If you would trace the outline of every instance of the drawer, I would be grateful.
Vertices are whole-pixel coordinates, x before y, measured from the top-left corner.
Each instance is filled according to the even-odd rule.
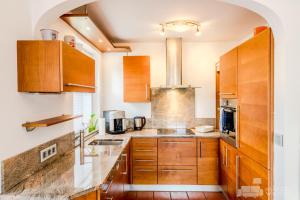
[[[198,184],[201,185],[218,185],[219,183],[219,165],[218,158],[202,158],[198,160]]]
[[[158,141],[158,165],[162,165],[164,166],[168,165],[173,166],[179,166],[188,165],[190,166],[197,165],[197,150],[196,139],[194,138],[159,138]]]
[[[137,148],[133,148],[132,151],[132,155],[135,156],[156,156],[157,158],[157,147],[135,147]]]
[[[132,172],[132,180],[133,184],[157,184],[157,166],[134,166]]]
[[[157,165],[157,155],[153,156],[141,155],[133,155],[132,158],[132,162],[133,166],[140,165],[140,166],[147,165]]]
[[[195,166],[158,166],[158,184],[185,184],[196,185],[197,183],[197,167]]]
[[[156,148],[157,146],[157,138],[133,138],[132,141],[132,145],[133,149],[147,149]]]

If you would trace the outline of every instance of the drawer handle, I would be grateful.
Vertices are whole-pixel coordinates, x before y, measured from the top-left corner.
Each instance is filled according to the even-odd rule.
[[[134,151],[138,152],[154,152],[154,150],[149,150],[138,149]]]
[[[70,83],[66,83],[65,86],[71,86],[76,87],[89,88],[94,89],[97,87],[93,86],[85,85]]]
[[[171,143],[177,144],[184,143],[194,143],[190,141],[175,141],[177,142],[173,141],[167,141],[165,142],[161,142],[166,144]]]
[[[192,171],[192,169],[164,169],[160,171],[166,172],[170,172],[183,171]]]
[[[107,188],[104,190],[103,191],[104,194],[108,194],[111,187],[113,183],[113,180],[111,180],[108,184]]]
[[[127,175],[128,173],[128,158],[127,154],[122,154],[122,157],[126,158],[125,159],[125,163],[126,167],[125,165],[125,170],[126,171],[122,172],[122,174]]]
[[[147,170],[149,169],[140,169],[135,171],[140,172],[154,172],[154,170],[149,170],[151,169]]]
[[[153,162],[155,160],[145,160],[147,159],[143,160],[141,159],[137,159],[134,161],[141,162]]]
[[[236,93],[219,93],[222,95],[234,95]]]

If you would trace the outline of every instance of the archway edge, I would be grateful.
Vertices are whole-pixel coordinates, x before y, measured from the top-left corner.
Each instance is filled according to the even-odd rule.
[[[44,1],[36,0],[32,0],[32,17],[33,33],[37,33],[41,28],[46,27],[61,16],[63,14],[75,8],[91,3],[98,1],[99,0],[42,0]],[[283,32],[283,27],[280,18],[273,9],[261,1],[255,0],[242,0],[244,1],[236,0],[219,0],[219,1],[227,3],[245,8],[255,12],[265,18],[270,25],[273,29],[275,37]]]
[[[274,120],[274,128],[275,132],[284,133],[286,121],[284,112],[286,99],[285,91],[282,87],[282,85],[287,85],[287,77],[288,75],[286,71],[287,62],[286,53],[287,45],[283,21],[285,21],[284,17],[281,12],[280,8],[276,7],[272,1],[264,0],[215,0],[222,2],[245,8],[251,10],[264,18],[268,23],[272,29],[274,34],[275,44],[274,66],[275,70],[274,80],[275,84],[274,105],[274,115],[276,116]],[[63,14],[71,10],[80,6],[98,1],[98,0],[32,0],[32,26],[34,35],[37,36],[41,28],[46,28],[55,21]],[[274,199],[284,199],[289,192],[281,190],[284,188],[284,174],[288,173],[283,165],[284,161],[283,154],[284,156],[283,148],[278,148],[274,147],[274,188],[278,188],[274,195]],[[295,198],[299,193],[297,194],[293,194]]]

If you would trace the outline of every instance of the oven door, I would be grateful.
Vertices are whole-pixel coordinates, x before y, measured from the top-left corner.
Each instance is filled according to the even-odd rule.
[[[221,106],[220,111],[220,131],[223,133],[228,135],[229,136],[235,137],[236,133],[237,123],[237,112],[236,108],[231,107]]]

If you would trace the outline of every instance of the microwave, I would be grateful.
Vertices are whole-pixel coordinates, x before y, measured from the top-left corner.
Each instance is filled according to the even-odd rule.
[[[238,113],[237,100],[235,99],[221,99],[220,104],[220,124],[219,124],[221,135],[226,141],[236,147],[238,147],[238,135],[237,131],[238,121]]]

